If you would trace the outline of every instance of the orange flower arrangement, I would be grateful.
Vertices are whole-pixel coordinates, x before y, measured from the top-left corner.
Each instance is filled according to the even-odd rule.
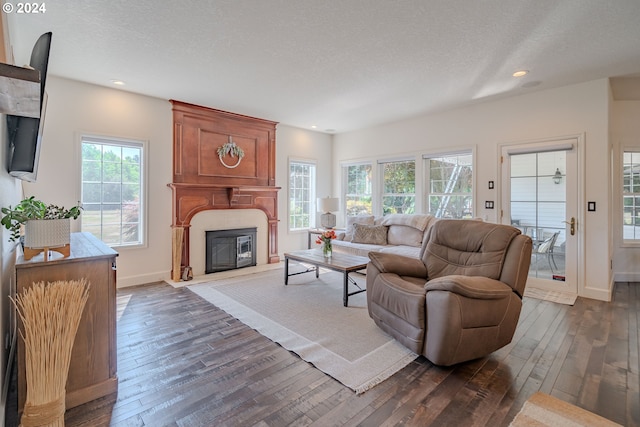
[[[337,237],[334,230],[327,230],[318,236],[316,240],[316,244],[323,244],[323,248],[322,246],[324,256],[329,257],[332,255],[332,246],[331,241]]]

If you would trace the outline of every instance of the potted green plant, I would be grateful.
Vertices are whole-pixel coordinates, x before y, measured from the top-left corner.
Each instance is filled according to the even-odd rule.
[[[69,243],[70,229],[70,220],[79,218],[82,208],[80,203],[68,209],[51,204],[46,204],[32,196],[21,201],[14,207],[10,206],[1,208],[2,216],[0,223],[11,232],[10,241],[20,240],[21,228],[24,224],[24,246],[31,248],[52,248],[62,246]]]

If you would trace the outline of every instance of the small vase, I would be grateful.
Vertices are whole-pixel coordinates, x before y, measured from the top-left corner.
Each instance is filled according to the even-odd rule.
[[[332,246],[331,242],[325,242],[322,247],[323,254],[325,258],[331,258],[332,256]]]

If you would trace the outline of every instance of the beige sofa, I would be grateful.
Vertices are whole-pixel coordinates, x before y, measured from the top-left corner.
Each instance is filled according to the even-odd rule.
[[[378,252],[370,252],[366,279],[368,311],[377,325],[411,350],[426,357],[435,364],[446,366],[484,356],[508,344],[512,338],[517,325],[522,305],[522,299],[531,259],[532,240],[514,227],[477,221],[437,220],[429,230],[419,259]]]
[[[333,251],[352,254],[366,257],[370,251],[374,251],[402,255],[414,258],[419,258],[422,244],[426,234],[436,220],[433,216],[425,214],[392,214],[382,217],[375,217],[371,215],[364,215],[347,217],[346,230],[337,234],[337,238],[332,243]]]

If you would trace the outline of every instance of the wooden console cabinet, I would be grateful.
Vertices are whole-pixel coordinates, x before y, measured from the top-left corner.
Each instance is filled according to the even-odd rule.
[[[55,257],[44,263],[42,254],[27,261],[22,256],[18,257],[16,264],[16,278],[17,294],[21,293],[35,282],[51,282],[59,280],[75,280],[86,278],[90,283],[89,296],[83,312],[73,348],[66,388],[66,407],[71,408],[109,394],[117,392],[118,381],[116,371],[116,262],[117,252],[89,233],[71,233],[71,255],[65,258]],[[18,337],[18,408],[21,413],[26,399],[26,387],[23,340]],[[18,327],[22,330],[22,325],[18,318]]]

